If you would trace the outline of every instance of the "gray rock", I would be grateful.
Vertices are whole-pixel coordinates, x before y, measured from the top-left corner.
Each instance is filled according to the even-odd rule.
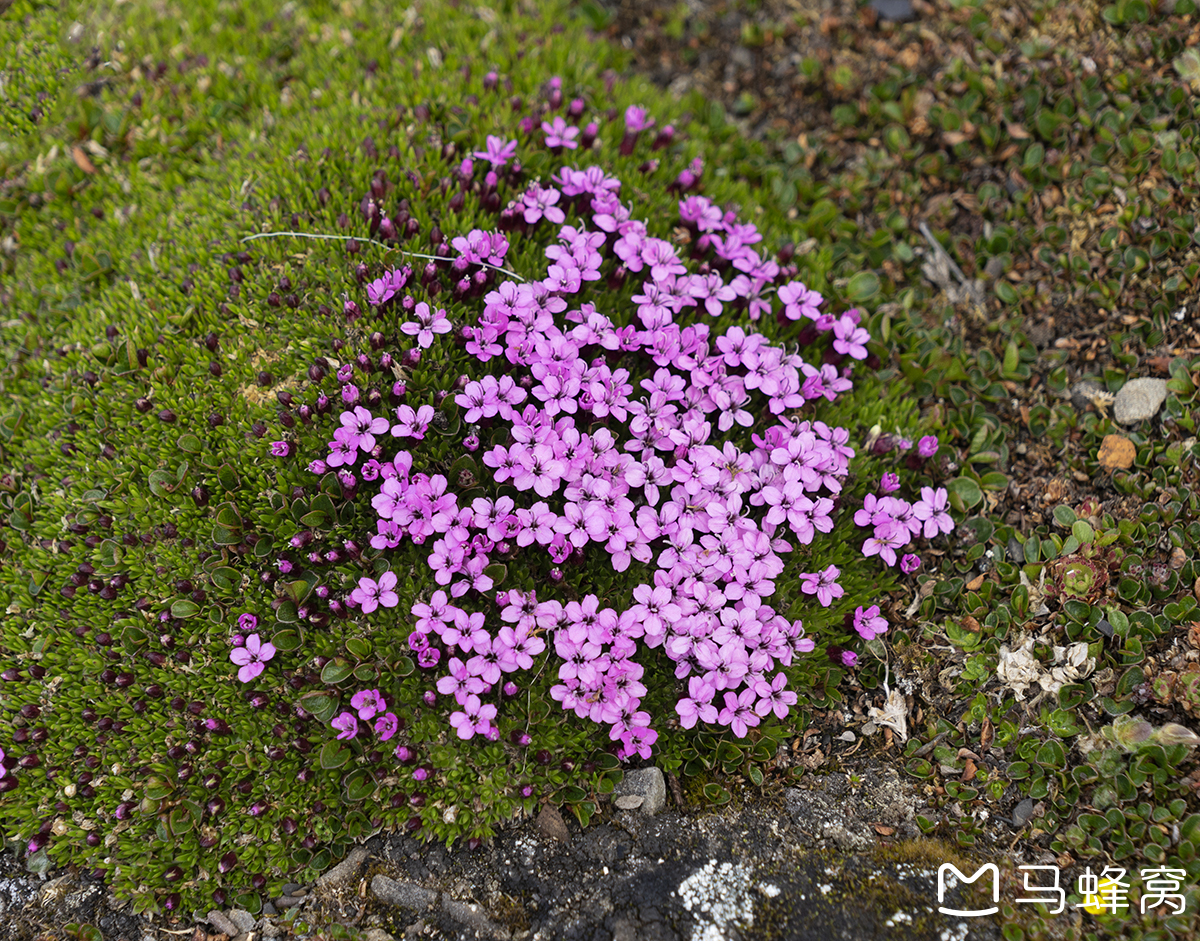
[[[382,928],[375,927],[367,930],[363,937],[365,941],[394,941],[393,936]]]
[[[494,938],[502,941],[511,937],[511,933],[504,927],[493,922],[476,906],[463,903],[444,896],[442,900],[442,910],[446,915],[475,932],[477,936]]]
[[[880,21],[904,22],[915,19],[916,15],[910,0],[873,0],[867,5],[876,12]]]
[[[376,875],[371,882],[371,891],[380,901],[418,912],[425,911],[437,902],[437,893],[412,883],[398,881],[383,875]]]
[[[1117,394],[1113,406],[1113,417],[1118,423],[1129,424],[1153,417],[1162,405],[1167,395],[1167,381],[1162,379],[1146,378],[1138,378],[1127,381]]]
[[[264,938],[272,939],[284,936],[288,932],[284,928],[277,925],[270,921],[264,921],[260,929],[261,933]]]
[[[536,826],[539,833],[543,836],[565,843],[570,842],[570,835],[560,811],[553,806],[545,805],[539,813],[536,819]]]
[[[305,898],[283,895],[274,900],[274,904],[277,909],[286,909],[294,907],[302,903]]]
[[[294,883],[289,883],[282,886],[281,895],[285,895],[297,897],[302,897],[305,893],[301,885]]]
[[[638,797],[642,800],[637,806],[644,815],[655,816],[664,809],[666,802],[666,782],[661,770],[656,767],[650,767],[626,773],[621,783],[613,793],[614,804],[619,807],[626,807],[620,802],[624,798]]]
[[[239,932],[249,932],[253,930],[256,924],[256,918],[252,914],[245,910],[239,909],[232,909],[227,912],[227,919],[234,924]]]
[[[352,880],[370,855],[369,851],[364,846],[355,846],[344,860],[318,878],[316,885],[327,888],[335,888],[343,885]]]
[[[265,917],[275,916],[278,913],[276,908],[269,900],[263,903],[261,911],[261,915]]]
[[[1018,829],[1022,827],[1032,818],[1034,809],[1034,801],[1030,798],[1026,798],[1018,803],[1013,812],[1013,825]]]
[[[749,49],[741,45],[737,45],[730,51],[730,58],[733,63],[738,66],[745,69],[753,69],[754,65],[754,55]]]
[[[211,926],[218,932],[232,937],[239,933],[239,928],[233,923],[220,911],[210,911],[207,916],[207,922]]]

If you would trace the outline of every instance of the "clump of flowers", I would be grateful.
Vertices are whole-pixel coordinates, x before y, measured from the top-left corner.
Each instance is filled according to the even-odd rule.
[[[491,429],[468,485],[486,477],[509,492],[461,500],[456,480],[423,465],[422,443],[438,412],[429,402],[367,408],[349,370],[342,379],[341,425],[312,469],[337,468],[349,493],[362,481],[375,482],[373,547],[388,553],[406,540],[428,547],[427,562],[437,591],[409,603],[416,627],[408,642],[421,668],[446,670],[436,684],[457,737],[497,739],[500,702],[487,700],[517,672],[534,670],[552,648],[558,680],[549,693],[566,710],[607,727],[620,757],[649,756],[659,733],[645,708],[647,659],[664,658],[677,680],[689,682],[674,711],[684,728],[703,720],[743,737],[768,714],[783,718],[796,700],[784,671],[798,654],[815,649],[800,619],[788,619],[770,604],[788,552],[832,532],[853,449],[848,431],[820,422],[812,410],[852,389],[851,365],[870,356],[860,312],[823,313],[824,298],[755,248],[763,235],[698,194],[679,201],[680,222],[694,235],[693,266],[620,200],[621,181],[597,166],[563,166],[549,180],[532,182],[500,211],[500,231],[474,230],[453,240],[456,297],[481,296],[483,312],[460,329],[461,341],[486,372],[453,382],[465,453],[481,448],[481,428]],[[862,552],[896,565],[897,555],[917,534],[949,531],[944,492],[929,491],[918,504],[873,495],[855,517],[873,528]],[[560,567],[598,553],[606,555],[614,572],[640,574],[626,605],[603,605],[595,592],[571,600],[554,597]],[[394,271],[373,283],[367,301],[413,312],[401,328],[425,351],[451,329],[447,313],[399,292],[408,278]],[[543,278],[495,280],[510,248],[505,230],[527,235],[554,225]],[[779,322],[797,321],[817,356],[811,361],[738,323],[714,330],[718,320],[744,311],[751,323],[774,311],[777,296]],[[367,615],[401,604],[396,572],[361,576],[345,602]],[[496,561],[550,565],[549,585],[532,590],[496,591]],[[837,565],[798,574],[801,592],[826,609],[845,595]],[[628,311],[601,308],[587,285],[641,279]],[[483,191],[492,192],[499,170],[517,157],[517,142],[492,137],[475,156],[490,164]],[[542,123],[545,146],[572,149],[579,130],[557,117]],[[870,639],[888,626],[875,604],[854,620],[860,636]],[[637,108],[626,112],[626,150],[655,122]],[[331,721],[342,739],[354,738],[363,710],[342,713]],[[694,187],[703,170],[699,161],[675,182],[680,191]]]

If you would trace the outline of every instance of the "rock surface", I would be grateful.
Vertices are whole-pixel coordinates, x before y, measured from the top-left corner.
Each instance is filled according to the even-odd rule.
[[[1129,424],[1153,417],[1162,405],[1167,395],[1167,381],[1162,379],[1148,378],[1137,378],[1127,381],[1117,393],[1113,406],[1113,416],[1115,421],[1122,424]]]
[[[635,810],[652,817],[662,811],[666,804],[666,783],[662,771],[655,766],[628,772],[613,794],[614,804],[618,809]]]
[[[888,766],[876,766],[851,780],[843,773],[807,774],[796,785],[759,798],[746,791],[743,804],[705,813],[681,812],[670,796],[657,816],[643,812],[662,777],[650,774],[632,790],[644,800],[637,810],[619,810],[612,795],[603,798],[590,826],[582,831],[571,814],[560,815],[561,839],[545,834],[535,817],[512,824],[476,852],[458,844],[451,850],[401,834],[373,837],[330,871],[338,875],[304,897],[301,920],[311,932],[338,922],[353,923],[374,938],[510,939],[514,941],[657,941],[789,939],[849,939],[890,936],[923,941],[962,936],[964,922],[938,913],[937,871],[943,861],[970,872],[980,865],[942,842],[922,840],[916,816],[939,817],[921,787]],[[206,912],[168,922],[134,916],[129,905],[109,911],[108,893],[74,893],[92,899],[88,911],[62,911],[38,900],[46,883],[21,872],[12,857],[0,855],[0,897],[22,901],[22,918],[0,925],[1,941],[32,941],[53,913],[59,926],[75,919],[99,926],[106,941],[135,938],[147,941],[213,941],[234,925],[248,939],[243,925],[252,924],[255,938],[296,937],[285,912],[269,918],[231,910],[214,919]],[[1015,832],[1011,805],[980,823],[978,853],[1008,855]],[[969,926],[971,939],[999,940],[999,926],[988,918],[972,918]],[[945,897],[968,909],[976,899],[955,889]]]

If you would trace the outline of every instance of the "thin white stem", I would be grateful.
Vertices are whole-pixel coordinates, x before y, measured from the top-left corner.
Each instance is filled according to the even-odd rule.
[[[322,240],[330,240],[353,241],[374,245],[412,257],[429,260],[453,262],[455,258],[418,253],[394,247],[372,239],[366,239],[353,236],[346,236],[306,233],[290,231],[278,231],[255,234],[242,238],[242,243],[261,238],[282,237],[295,237]],[[480,266],[501,272],[522,282],[527,280],[520,275],[504,268],[480,262]]]

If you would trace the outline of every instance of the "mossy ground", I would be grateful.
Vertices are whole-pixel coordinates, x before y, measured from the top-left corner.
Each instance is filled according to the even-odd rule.
[[[180,890],[209,898],[218,878],[197,842],[211,822],[162,750],[192,736],[172,697],[230,719],[234,735],[208,744],[227,770],[218,794],[237,809],[254,799],[233,787],[269,773],[270,814],[235,818],[248,836],[228,898],[254,906],[250,875],[264,873],[267,892],[320,869],[350,839],[413,819],[412,808],[378,807],[304,819],[292,846],[276,828],[293,806],[342,806],[368,782],[317,768],[317,791],[297,787],[296,774],[313,761],[292,750],[269,768],[248,746],[282,726],[284,744],[303,737],[318,755],[328,729],[248,708],[234,679],[224,640],[242,609],[269,616],[272,593],[249,581],[316,505],[318,490],[264,456],[279,421],[279,393],[306,394],[312,358],[367,348],[368,333],[335,317],[359,260],[377,269],[387,258],[369,245],[353,258],[334,242],[241,238],[265,230],[366,234],[356,209],[379,166],[422,221],[456,235],[481,221],[438,190],[444,144],[470,149],[515,120],[508,95],[535,101],[552,74],[597,113],[636,102],[687,130],[656,173],[639,178],[640,157],[615,165],[656,214],[674,217],[661,183],[703,152],[713,200],[738,204],[780,242],[810,239],[803,277],[839,305],[865,305],[885,356],[875,404],[847,427],[929,425],[953,446],[962,528],[930,574],[891,603],[890,683],[908,682],[911,740],[877,751],[935,789],[945,808],[921,826],[966,851],[996,851],[975,811],[1008,812],[1027,796],[1041,807],[1019,843],[1027,858],[1049,851],[1072,876],[1088,865],[1179,865],[1188,873],[1186,917],[1083,918],[1080,929],[1104,936],[1183,937],[1194,931],[1200,833],[1193,754],[1184,744],[1080,750],[1089,733],[1128,713],[1190,724],[1197,708],[1177,679],[1191,670],[1200,507],[1194,494],[1195,352],[1186,304],[1194,285],[1195,112],[1183,50],[1196,25],[1190,5],[1075,4],[1062,31],[1052,5],[1035,4],[1006,18],[985,5],[935,5],[922,25],[879,28],[903,54],[922,27],[937,37],[923,67],[869,52],[872,26],[853,11],[837,23],[794,19],[766,4],[735,4],[739,43],[764,51],[816,30],[813,60],[795,64],[809,125],[766,148],[746,139],[726,114],[754,115],[759,102],[719,87],[675,103],[638,80],[606,87],[604,70],[626,70],[628,54],[587,40],[583,23],[605,26],[605,10],[505,3],[489,8],[381,5],[125,4],[102,11],[17,0],[1,18],[5,107],[0,117],[0,342],[2,346],[0,598],[6,611],[0,648],[24,681],[4,684],[5,729],[39,728],[16,710],[37,703],[58,755],[0,803],[10,838],[62,820],[51,860],[104,869],[116,889],[152,909]],[[854,675],[821,663],[801,670],[806,709],[757,744],[675,738],[668,770],[696,772],[698,797],[717,802],[804,767],[777,760],[777,746],[800,735],[808,758],[854,767],[830,733],[880,699],[883,665],[870,660]],[[479,748],[419,815],[428,831],[494,767],[479,833],[521,806],[504,792],[524,781],[583,815],[613,780],[587,730],[560,724],[542,731],[555,763],[513,772],[501,747]],[[404,638],[284,627],[276,701],[290,707],[305,693],[341,695],[316,657],[395,677],[410,667],[389,653]],[[1000,648],[1028,632],[1043,663],[1065,642],[1086,641],[1096,672],[1031,706],[995,678]],[[90,785],[123,800],[149,801],[113,856],[69,850],[95,822],[88,806],[55,808],[89,756],[102,756]],[[1074,381],[1090,377],[1106,390],[1152,370],[1170,378],[1171,394],[1158,420],[1129,430],[1065,398]],[[992,290],[985,318],[920,280],[921,220]],[[1059,602],[1037,590],[1045,564],[1094,544],[1118,554],[1103,597]],[[657,21],[679,46],[701,50],[712,36],[680,10]],[[1054,937],[1056,920],[1007,905],[1008,937]],[[1137,449],[1132,467],[1111,473],[1096,457],[1108,432],[1124,433]],[[423,727],[414,696],[411,727],[440,767],[456,762],[430,716]],[[131,731],[122,737],[79,723],[86,707]],[[493,67],[514,86],[488,98],[481,77]],[[130,579],[110,601],[87,586],[122,575]],[[173,860],[191,871],[183,885],[161,881]],[[103,683],[104,668],[134,674],[133,686]],[[586,778],[562,769],[562,761],[598,763]],[[441,363],[430,361],[412,384],[432,383]],[[164,698],[126,696],[157,683]],[[883,465],[862,463],[862,488]],[[210,491],[207,507],[188,496],[196,486]],[[59,592],[82,573],[73,599]]]

